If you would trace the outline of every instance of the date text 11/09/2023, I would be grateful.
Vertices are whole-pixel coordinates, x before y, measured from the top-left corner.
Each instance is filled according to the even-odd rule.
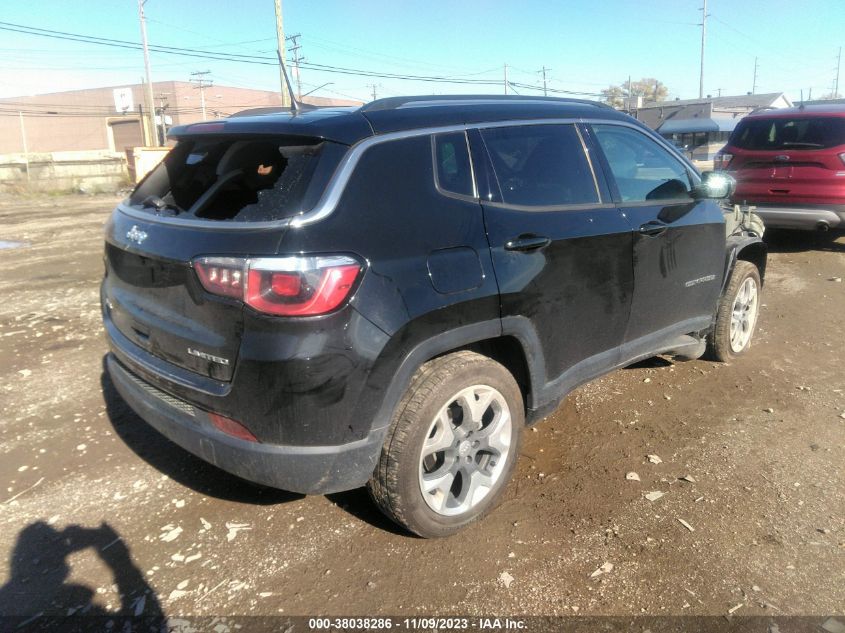
[[[474,618],[458,617],[417,617],[401,618],[379,617],[321,618],[317,617],[308,619],[308,628],[312,630],[332,630],[337,629],[352,630],[356,629],[367,630],[384,630],[397,629],[412,630],[485,630],[523,630],[527,628],[524,620],[513,618],[485,617]]]

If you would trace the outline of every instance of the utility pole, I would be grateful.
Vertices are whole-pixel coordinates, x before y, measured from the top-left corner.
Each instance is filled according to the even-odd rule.
[[[24,123],[24,119],[22,111],[19,111],[19,119],[22,143],[23,150],[25,163],[26,176],[28,183],[30,179],[30,168],[28,152],[28,147],[25,128]]]
[[[159,146],[156,132],[155,113],[149,56],[144,8],[145,0],[138,0],[139,17],[142,39],[142,43],[145,71],[145,90],[146,106],[149,119],[149,123],[145,130],[145,137],[150,146]]]
[[[631,77],[629,74],[628,81],[628,87],[626,99],[626,105],[625,110],[629,113],[631,109],[632,85]]]
[[[504,94],[507,95],[508,93],[508,66],[505,62],[504,67]]]
[[[839,49],[837,61],[836,76],[834,85],[833,98],[837,98],[839,87],[840,68],[841,64],[841,58],[842,48],[840,47]]]
[[[279,70],[280,74],[281,94],[282,106],[288,108],[291,106],[289,93],[288,92],[284,71],[282,66],[285,59],[285,37],[284,33],[282,7],[281,0],[275,0],[276,25],[278,54],[280,66]]]
[[[167,134],[165,119],[165,111],[168,106],[167,99],[170,93],[159,93],[158,97],[159,101],[159,106],[158,110],[160,119],[161,136],[160,137],[162,143],[166,142]]]
[[[544,96],[547,96],[547,79],[546,74],[547,70],[551,70],[552,69],[547,69],[544,65],[542,69],[540,72],[542,73],[543,81],[543,90]]]
[[[373,101],[377,100],[377,90],[376,92],[377,87],[376,84],[370,84],[369,87],[371,87],[372,91],[372,97]]]
[[[700,76],[699,95],[699,99],[704,98],[704,79],[705,57],[706,31],[706,23],[708,15],[707,12],[707,0],[703,0],[703,5],[701,9],[702,13],[702,21],[701,25],[702,29],[701,36],[701,47]]]
[[[753,78],[752,90],[751,93],[752,95],[756,93],[757,78],[758,72],[758,59],[759,58],[755,57],[754,69]]]
[[[297,100],[301,100],[302,96],[301,88],[300,63],[305,60],[299,53],[301,46],[298,41],[302,34],[297,33],[297,34],[286,36],[286,41],[291,41],[293,45],[289,49],[291,53],[292,57],[290,61],[293,63],[295,76],[297,85]]]
[[[213,80],[206,80],[205,76],[211,73],[208,71],[196,71],[191,73],[191,77],[190,81],[195,84],[194,88],[200,90],[201,107],[202,115],[202,120],[205,121],[206,117],[205,88],[209,87],[213,85]]]

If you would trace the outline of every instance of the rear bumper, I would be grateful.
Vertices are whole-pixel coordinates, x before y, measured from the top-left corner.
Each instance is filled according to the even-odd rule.
[[[107,356],[107,369],[114,385],[127,404],[151,426],[173,442],[200,458],[226,471],[249,481],[293,492],[308,494],[324,494],[362,487],[369,479],[375,467],[386,429],[374,431],[363,439],[346,444],[329,446],[293,446],[257,443],[241,440],[224,434],[211,424],[206,412],[160,391],[125,368],[112,353]]]
[[[845,206],[841,205],[831,206],[798,205],[792,206],[784,206],[768,205],[764,203],[756,205],[756,213],[762,218],[767,228],[775,228],[824,231],[832,229],[845,230]]]

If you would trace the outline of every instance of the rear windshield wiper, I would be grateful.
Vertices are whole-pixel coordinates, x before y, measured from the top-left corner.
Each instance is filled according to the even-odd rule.
[[[142,208],[154,208],[157,214],[174,215],[183,212],[183,209],[174,203],[169,203],[157,196],[149,196],[141,202]]]

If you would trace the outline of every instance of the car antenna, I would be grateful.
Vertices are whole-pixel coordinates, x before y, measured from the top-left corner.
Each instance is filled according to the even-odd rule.
[[[277,49],[277,54],[285,82],[286,88],[288,92],[290,101],[290,109],[292,113],[299,113],[301,110],[301,106],[297,101],[295,97],[291,82],[287,73],[283,58],[280,50]]]

